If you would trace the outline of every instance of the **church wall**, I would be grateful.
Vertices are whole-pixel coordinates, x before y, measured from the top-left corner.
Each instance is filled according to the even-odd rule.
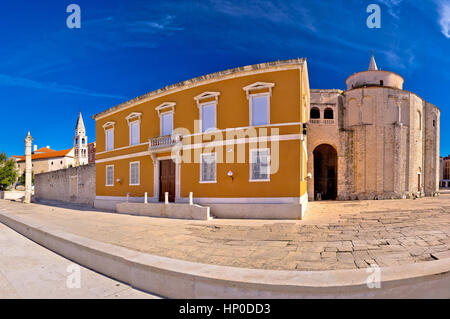
[[[383,138],[384,142],[383,157],[383,186],[382,190],[386,192],[394,192],[398,181],[395,180],[394,167],[396,160],[398,162],[399,154],[394,138],[392,138],[395,134],[395,128],[391,125],[385,125],[383,128]]]
[[[410,112],[410,150],[409,159],[410,163],[409,174],[409,193],[416,193],[422,188],[423,182],[423,145],[424,115],[423,103],[421,99],[414,95],[411,95]],[[418,175],[420,175],[420,186]]]
[[[394,73],[383,71],[364,71],[348,78],[347,84],[363,84],[367,81],[368,86],[357,88],[350,88],[342,93],[336,98],[341,104],[337,103],[339,116],[337,128],[312,125],[308,137],[308,150],[311,157],[315,147],[322,143],[337,145],[338,157],[338,199],[365,199],[406,198],[421,191],[420,195],[432,195],[438,191],[439,179],[439,110],[413,93],[402,90],[403,79]],[[391,85],[373,86],[375,79],[390,78],[395,85]],[[314,98],[323,100],[327,90],[316,90],[311,94],[312,104]],[[314,173],[313,163],[308,159],[308,172]],[[311,199],[313,190],[313,180],[308,185],[308,191]]]
[[[308,131],[307,140],[308,157],[307,166],[307,172],[311,174],[311,178],[308,179],[307,185],[307,189],[309,200],[314,200],[314,158],[313,153],[316,147],[322,144],[328,144],[336,149],[338,158],[337,157],[338,185],[338,195],[343,187],[344,179],[339,176],[339,172],[345,164],[345,160],[342,155],[343,153],[341,149],[339,123],[340,122],[339,91],[335,90],[311,90],[311,107],[316,107],[320,109],[321,113],[321,117],[323,120],[323,112],[325,108],[332,108],[334,112],[334,124],[325,124],[322,122],[319,124],[310,124]]]
[[[380,86],[381,82],[383,87],[391,87],[395,88],[402,89],[404,80],[401,76],[392,72],[386,71],[376,70],[378,71],[367,71],[359,72],[351,76],[346,80],[347,88],[349,90],[353,88],[358,88],[358,87],[375,85]]]
[[[426,117],[425,122],[425,158],[427,159],[425,162],[425,170],[424,189],[425,195],[430,196],[439,190],[439,158],[440,124],[440,117],[439,110],[433,105],[429,103],[425,103],[425,110]]]
[[[414,143],[408,146],[409,134],[409,128],[405,123],[409,123],[410,119],[404,115],[409,112],[408,101],[413,94],[389,88],[369,87],[351,90],[344,93],[348,111],[344,111],[344,118],[343,123],[348,123],[347,129],[352,130],[353,156],[353,167],[347,169],[353,171],[354,189],[354,195],[359,198],[395,198],[407,196],[408,186],[412,181],[408,180],[409,172],[409,160],[410,146],[416,155],[422,160],[421,152],[414,149],[422,149]],[[359,116],[361,120],[361,125],[353,124]],[[341,141],[341,145],[349,145],[347,141]],[[363,101],[360,109],[358,106],[358,101]],[[339,170],[340,175],[349,173]],[[362,112],[356,116],[353,112],[358,112]],[[345,198],[350,194],[341,194]]]

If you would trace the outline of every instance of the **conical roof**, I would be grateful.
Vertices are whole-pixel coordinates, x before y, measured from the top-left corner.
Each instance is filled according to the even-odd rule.
[[[81,113],[80,111],[79,115],[76,125],[76,131],[78,132],[82,131],[83,133],[85,130],[85,128],[83,120]]]
[[[378,70],[377,65],[375,61],[374,54],[373,56],[373,51],[372,51],[370,63],[369,68],[368,70],[370,71],[374,71]]]

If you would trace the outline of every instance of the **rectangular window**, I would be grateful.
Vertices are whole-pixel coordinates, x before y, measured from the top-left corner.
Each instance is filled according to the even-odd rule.
[[[139,144],[140,138],[140,121],[134,121],[129,124],[130,126],[130,145],[135,145]]]
[[[113,129],[110,129],[106,130],[106,151],[108,151],[113,150],[114,146],[114,131]]]
[[[114,166],[112,165],[107,165],[106,168],[106,186],[113,186],[114,184]]]
[[[173,126],[173,113],[164,113],[166,114],[161,114],[161,136],[165,136],[170,135],[172,134]]]
[[[250,181],[266,181],[270,180],[270,153],[269,149],[255,149],[250,151]]]
[[[267,94],[263,95],[257,95],[251,96],[250,100],[251,106],[251,123],[249,123],[253,126],[261,125],[265,125],[269,124],[269,96],[270,95]]]
[[[212,153],[208,154],[201,154],[201,166],[200,164],[201,175],[200,182],[216,182],[216,153]]]
[[[140,183],[140,171],[139,173],[140,167],[140,163],[138,162],[134,162],[130,163],[130,185],[139,185]]]
[[[216,104],[214,103],[209,103],[202,105],[202,106],[201,110],[202,132],[204,132],[209,129],[216,128]]]

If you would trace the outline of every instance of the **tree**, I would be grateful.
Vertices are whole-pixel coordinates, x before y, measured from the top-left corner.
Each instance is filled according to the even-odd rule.
[[[19,181],[21,185],[25,185],[25,180],[26,176],[25,172],[20,176]],[[32,170],[32,184],[34,184],[34,173]]]
[[[0,190],[5,190],[11,186],[17,179],[17,173],[15,167],[15,161],[12,159],[8,159],[5,153],[0,153]]]

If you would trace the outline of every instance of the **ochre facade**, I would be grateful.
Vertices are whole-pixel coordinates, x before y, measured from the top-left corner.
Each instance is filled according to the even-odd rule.
[[[296,59],[250,66],[219,72],[173,85],[150,93],[107,110],[94,116],[96,123],[96,206],[112,208],[117,203],[125,200],[142,202],[147,192],[148,201],[157,202],[164,200],[163,193],[168,192],[175,202],[187,202],[192,192],[195,203],[211,205],[213,215],[227,217],[241,211],[242,217],[276,217],[277,211],[263,211],[274,204],[285,205],[297,218],[301,218],[307,203],[306,158],[306,137],[304,127],[309,115],[309,87],[306,60]],[[215,128],[202,133],[200,123],[202,106],[210,102],[215,106]],[[210,173],[216,176],[212,180],[202,181],[201,154],[212,154],[216,157],[215,168]],[[255,180],[252,174],[260,174],[265,167],[251,163],[250,152],[258,160],[261,152],[270,156],[270,173],[266,178]],[[162,172],[160,163],[165,160],[174,160],[173,173]],[[172,134],[166,137],[164,125],[168,125],[162,117],[172,113]],[[257,114],[260,106],[257,97],[268,99],[268,114]],[[258,124],[261,117],[268,120],[262,124]],[[175,185],[170,180],[173,176]]]

